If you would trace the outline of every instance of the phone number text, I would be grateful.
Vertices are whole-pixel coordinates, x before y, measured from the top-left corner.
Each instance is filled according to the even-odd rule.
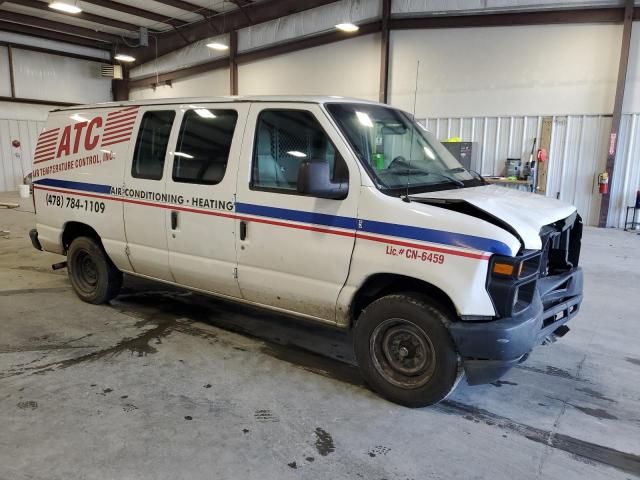
[[[83,210],[87,212],[96,213],[104,213],[106,207],[105,202],[85,199],[79,199],[74,197],[70,197],[62,195],[47,193],[45,199],[47,205],[56,207]]]

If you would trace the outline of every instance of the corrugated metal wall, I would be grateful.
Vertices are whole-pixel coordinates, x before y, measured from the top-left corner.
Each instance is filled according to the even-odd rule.
[[[597,225],[600,206],[600,197],[597,186],[597,175],[605,169],[611,118],[607,115],[578,115],[574,116],[552,116],[553,122],[551,145],[549,156],[547,195],[561,199],[576,205],[580,213],[589,225]],[[503,175],[506,158],[517,158],[528,159],[534,139],[539,138],[543,116],[497,117],[429,118],[423,121],[440,141],[459,136],[463,141],[475,141],[479,150],[472,161],[472,168],[485,175]],[[620,227],[624,220],[624,208],[635,201],[636,190],[640,187],[640,114],[629,114],[623,116],[620,134],[619,152],[612,188],[613,193],[609,217],[609,226]]]
[[[623,227],[626,207],[635,204],[636,194],[640,187],[640,113],[623,115],[621,122],[620,135],[617,158],[613,177],[612,192],[608,221],[608,226]]]
[[[31,168],[32,160],[38,136],[44,126],[44,122],[40,121],[0,119],[0,191],[10,191],[17,190],[19,184],[21,184],[23,176],[31,172]],[[21,144],[20,149],[15,149],[12,145],[12,140],[19,140]]]

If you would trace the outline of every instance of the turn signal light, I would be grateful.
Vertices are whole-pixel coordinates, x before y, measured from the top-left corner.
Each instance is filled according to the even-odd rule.
[[[496,262],[493,266],[493,273],[506,276],[513,276],[515,271],[515,266],[512,264]],[[520,263],[519,268],[517,272],[517,277],[520,277],[524,269],[524,263]]]
[[[493,272],[497,274],[508,276],[512,276],[514,271],[514,266],[510,264],[500,263],[495,263],[493,266]]]

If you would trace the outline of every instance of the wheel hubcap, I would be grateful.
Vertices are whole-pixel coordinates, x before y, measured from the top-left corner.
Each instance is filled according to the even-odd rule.
[[[428,382],[435,370],[435,353],[433,345],[425,332],[414,323],[404,319],[389,319],[378,325],[372,334],[370,349],[374,365],[378,371],[386,380],[395,385],[404,388],[417,388]]]
[[[73,271],[78,287],[83,291],[89,293],[94,291],[98,283],[98,269],[96,264],[89,252],[82,250],[76,254],[73,263]]]

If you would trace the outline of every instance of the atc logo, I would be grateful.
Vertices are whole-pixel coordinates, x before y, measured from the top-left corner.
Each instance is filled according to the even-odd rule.
[[[96,117],[89,121],[81,121],[74,124],[43,131],[39,136],[34,156],[34,164],[49,161],[63,157],[78,154],[82,145],[85,154],[100,146],[105,147],[130,140],[138,112],[139,106],[133,106],[110,112],[106,115],[106,122],[103,116]]]
[[[61,139],[57,150],[56,159],[64,155],[69,155],[78,153],[81,140],[84,138],[84,147],[86,151],[93,150],[98,144],[100,138],[99,134],[94,134],[94,128],[98,128],[102,126],[102,117],[96,117],[90,121],[79,122],[73,125],[66,126],[63,131]],[[73,140],[72,138],[73,131]]]

